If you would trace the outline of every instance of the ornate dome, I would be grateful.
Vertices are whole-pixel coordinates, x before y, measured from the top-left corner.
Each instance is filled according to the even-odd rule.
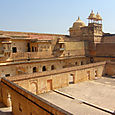
[[[96,17],[94,13],[93,14],[93,9],[88,18],[88,19],[95,20],[96,20]]]
[[[85,23],[83,21],[82,22],[78,16],[78,20],[75,20],[77,21],[73,23],[73,28],[77,28],[75,29],[82,27],[86,26],[85,25]]]
[[[96,19],[97,21],[102,20],[101,16],[97,13],[99,12],[97,12]]]

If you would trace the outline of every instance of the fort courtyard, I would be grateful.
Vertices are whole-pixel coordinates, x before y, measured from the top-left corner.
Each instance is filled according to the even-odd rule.
[[[0,99],[1,105],[4,104],[0,108],[0,115],[11,115],[9,114],[18,115],[73,115],[98,115],[115,114],[115,76],[115,34],[107,33],[103,32],[103,28],[102,19],[101,15],[97,11],[96,15],[92,10],[87,18],[88,22],[87,26],[78,16],[78,18],[69,29],[69,35],[53,34],[45,34],[29,32],[0,31],[0,91]]]

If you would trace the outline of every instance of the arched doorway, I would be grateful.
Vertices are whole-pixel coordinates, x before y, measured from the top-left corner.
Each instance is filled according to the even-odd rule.
[[[30,91],[35,94],[37,94],[37,83],[33,82],[30,84]]]
[[[46,66],[43,66],[42,69],[42,71],[46,71]]]

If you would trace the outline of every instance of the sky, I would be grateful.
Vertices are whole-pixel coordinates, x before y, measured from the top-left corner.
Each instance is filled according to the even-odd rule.
[[[68,30],[77,19],[78,17],[79,16],[81,20],[85,22],[86,26],[88,23],[88,21],[87,19],[92,9],[96,15],[97,12],[100,12],[99,13],[103,19],[103,31],[109,33],[115,33],[115,17],[114,13],[115,9],[115,0],[0,0],[0,30],[16,31],[27,32],[47,33],[56,34],[69,34]]]

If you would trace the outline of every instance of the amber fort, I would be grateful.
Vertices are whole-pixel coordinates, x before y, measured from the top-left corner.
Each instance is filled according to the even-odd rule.
[[[74,22],[73,22],[72,26],[67,28],[69,31],[69,35],[55,34],[47,34],[27,32],[4,31],[0,30],[0,102],[12,111],[8,114],[11,115],[74,115],[104,115],[115,114],[115,64],[115,34],[107,33],[103,32],[103,19],[99,13],[94,13],[92,10],[86,18],[88,24],[86,24],[79,18]],[[0,108],[0,112],[4,115],[8,115],[2,112]]]

